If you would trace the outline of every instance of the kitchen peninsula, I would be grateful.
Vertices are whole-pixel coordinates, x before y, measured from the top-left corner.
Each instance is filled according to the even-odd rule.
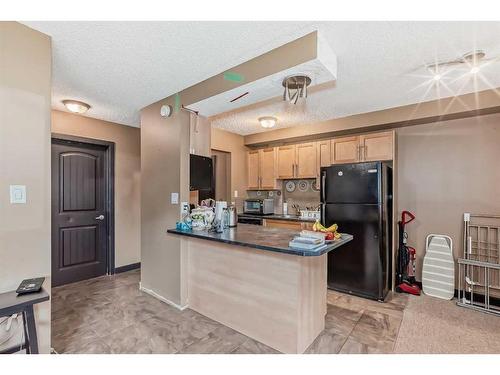
[[[222,233],[203,231],[181,231],[174,229],[168,230],[169,235],[182,235],[188,252],[187,281],[188,307],[284,353],[303,353],[324,328],[326,311],[327,277],[327,253],[352,240],[352,235],[343,234],[340,239],[317,251],[297,250],[290,248],[287,244],[298,232],[290,229],[272,228],[239,223],[238,227],[227,229]]]

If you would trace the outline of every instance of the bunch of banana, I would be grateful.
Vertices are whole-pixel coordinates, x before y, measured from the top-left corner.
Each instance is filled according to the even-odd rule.
[[[337,232],[338,228],[338,224],[334,224],[327,228],[318,221],[317,219],[313,226],[313,231],[325,233],[327,238],[325,239],[337,239],[341,238],[341,234]]]
[[[331,232],[333,233],[337,231],[338,227],[338,225],[336,224],[334,224],[327,228],[321,224],[319,220],[316,220],[316,221],[313,226],[313,230],[315,231],[326,232]]]

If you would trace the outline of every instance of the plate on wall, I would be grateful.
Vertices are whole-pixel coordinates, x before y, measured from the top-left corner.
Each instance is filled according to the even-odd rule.
[[[308,182],[305,180],[300,180],[298,183],[298,187],[299,191],[304,192],[306,192],[308,190],[309,186]]]
[[[296,185],[294,181],[288,181],[285,185],[286,191],[292,193],[290,192],[294,192],[296,188]]]

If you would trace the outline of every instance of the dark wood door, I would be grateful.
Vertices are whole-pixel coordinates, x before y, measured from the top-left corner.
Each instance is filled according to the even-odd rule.
[[[52,285],[57,286],[106,274],[107,245],[107,228],[108,214],[106,210],[106,172],[105,154],[107,149],[103,146],[82,144],[53,140],[52,145]]]

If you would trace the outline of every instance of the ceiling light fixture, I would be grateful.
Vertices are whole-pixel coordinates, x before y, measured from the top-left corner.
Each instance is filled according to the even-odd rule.
[[[290,76],[284,78],[282,84],[284,88],[283,100],[295,104],[297,104],[299,98],[307,98],[307,88],[311,83],[311,78],[305,75],[296,75]]]
[[[444,68],[452,66],[458,66],[464,64],[471,66],[471,73],[476,73],[479,71],[479,67],[482,61],[487,61],[485,52],[481,50],[476,50],[465,54],[458,58],[451,60],[432,63],[425,65],[428,70],[434,72],[443,71]],[[437,74],[436,72],[434,78]]]
[[[433,80],[437,82],[437,81],[441,80],[442,76],[440,74],[436,74],[433,76]]]
[[[71,112],[79,114],[82,114],[88,111],[91,107],[89,104],[80,101],[74,100],[63,100],[62,102],[67,109]]]
[[[479,72],[480,70],[480,66],[473,66],[470,70],[471,75],[472,74],[475,74]]]
[[[260,117],[258,120],[263,128],[273,128],[275,125],[276,127],[277,119],[277,118],[269,116],[264,116],[266,117]]]

